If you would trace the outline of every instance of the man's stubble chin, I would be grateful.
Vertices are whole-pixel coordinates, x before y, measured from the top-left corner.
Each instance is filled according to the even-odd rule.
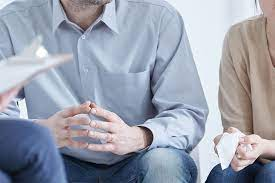
[[[89,7],[92,6],[99,6],[107,4],[111,2],[113,0],[68,0],[72,6],[74,6],[80,8],[84,8],[84,9]]]

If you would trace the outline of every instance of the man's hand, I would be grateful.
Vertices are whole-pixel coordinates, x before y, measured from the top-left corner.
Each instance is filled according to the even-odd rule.
[[[91,110],[90,106],[92,102],[87,102],[79,106],[68,108],[62,111],[58,112],[47,120],[37,120],[38,124],[42,125],[50,129],[57,144],[59,148],[67,146],[77,148],[85,148],[89,145],[87,143],[74,141],[72,138],[77,137],[82,137],[87,136],[88,132],[88,130],[72,130],[71,128],[72,126],[81,125],[88,125],[90,124],[90,120],[91,119],[79,116],[76,115],[83,114],[89,114]]]
[[[99,107],[95,104],[91,104],[91,113],[96,116],[104,119],[107,121],[92,121],[89,125],[93,128],[102,130],[107,133],[92,131],[89,132],[89,137],[107,142],[104,144],[89,144],[87,148],[93,151],[106,152],[111,152],[118,155],[123,155],[141,150],[149,146],[152,142],[153,137],[152,133],[149,129],[137,127],[130,127],[116,114],[106,110]]]
[[[0,111],[3,111],[8,105],[11,101],[17,94],[19,91],[21,87],[17,87],[15,88],[14,88],[2,94],[0,94]]]
[[[246,136],[240,139],[240,144],[237,149],[236,154],[234,157],[234,158],[231,163],[231,166],[234,171],[240,171],[247,167],[248,166],[254,163],[259,157],[265,153],[268,141],[264,139],[257,135],[248,135],[250,136]],[[247,150],[245,145],[246,145],[248,144],[252,145],[252,151]]]

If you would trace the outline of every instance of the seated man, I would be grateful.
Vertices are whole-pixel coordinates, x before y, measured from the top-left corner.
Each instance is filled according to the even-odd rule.
[[[0,119],[0,168],[0,182],[3,183],[15,182],[26,183],[61,183],[66,182],[63,165],[61,159],[48,130],[31,122],[22,120],[6,119]],[[17,93],[18,89],[14,89],[4,94],[0,94],[0,111],[2,111],[9,102],[12,97]]]
[[[1,32],[0,47],[7,56],[17,54],[36,34],[41,34],[45,38],[44,46],[51,53],[74,53],[74,61],[39,77],[27,86],[18,98],[26,98],[29,117],[37,123],[47,127],[51,130],[59,147],[64,155],[65,166],[70,182],[161,182],[195,182],[197,174],[194,162],[188,154],[198,143],[203,135],[208,109],[199,78],[193,59],[183,21],[178,12],[163,0],[24,0],[10,4],[0,12],[0,28]],[[77,105],[86,101],[94,101],[90,105],[92,109],[89,116],[77,115],[73,117],[57,112],[68,106]],[[15,99],[3,116],[18,116]]]

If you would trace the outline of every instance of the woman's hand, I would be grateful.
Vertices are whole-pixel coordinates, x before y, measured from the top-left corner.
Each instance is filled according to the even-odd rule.
[[[272,146],[270,141],[261,138],[260,136],[256,135],[249,135],[244,137],[240,138],[239,145],[237,148],[236,153],[232,161],[231,162],[231,168],[235,171],[240,171],[252,164],[261,156],[262,156],[268,153]],[[215,147],[215,152],[217,153],[216,147],[220,140],[222,136],[222,134],[221,134],[214,139]],[[233,133],[240,132],[237,128],[231,127],[225,132],[229,133]],[[247,149],[247,145],[251,145],[252,147],[252,151]]]
[[[261,138],[260,136],[256,135],[249,135],[240,139],[240,144],[237,149],[236,152],[236,154],[233,159],[231,163],[231,166],[234,171],[240,171],[252,164],[261,156],[266,153],[268,147],[269,141]],[[252,151],[247,149],[246,146],[246,145],[250,145],[248,144],[252,145]]]
[[[20,90],[20,87],[15,87],[17,88],[14,88],[4,93],[0,94],[0,111],[3,111],[8,105],[11,101],[17,94]]]

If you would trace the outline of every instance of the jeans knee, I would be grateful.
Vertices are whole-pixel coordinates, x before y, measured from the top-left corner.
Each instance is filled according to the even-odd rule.
[[[56,147],[55,146],[52,138],[48,129],[45,128],[32,122],[24,121],[20,121],[20,122],[16,124],[16,125],[20,126],[20,130],[15,131],[16,135],[14,137],[13,141],[21,141],[18,145],[18,152],[24,152],[26,158],[31,157],[43,157],[49,156],[56,151]]]
[[[9,176],[9,175],[4,172],[0,170],[0,182],[3,183],[11,183],[12,182],[10,177]]]
[[[256,177],[256,182],[271,183],[275,183],[275,173],[274,175],[275,169],[275,161],[273,161],[269,163],[264,165],[259,172]]]
[[[197,169],[195,164],[191,157],[186,153],[182,150],[171,149],[167,148],[156,148],[144,154],[139,163],[139,167],[141,172],[148,177],[148,176],[152,178],[153,181],[158,176],[157,180],[161,180],[161,182],[165,182],[175,180],[172,182],[192,182],[192,180],[196,180],[197,174]],[[182,181],[177,181],[176,179],[180,179]]]
[[[42,144],[47,147],[48,146],[52,146],[53,144],[53,140],[51,136],[50,131],[46,128],[39,125],[33,124],[30,127],[29,131],[30,133],[30,137],[31,135],[33,139],[37,141],[41,144]]]
[[[41,126],[29,121],[17,119],[4,119],[6,120],[1,120],[1,134],[3,139],[8,139],[4,145],[4,146],[9,147],[16,147],[16,149],[22,153],[28,153],[31,149],[48,148],[49,146],[53,146],[53,143],[49,130]]]
[[[27,140],[33,142],[33,141],[38,142],[51,142],[51,138],[49,130],[33,122],[27,120],[15,119],[4,119],[6,120],[1,120],[0,119],[2,131],[3,129],[5,131],[1,132],[6,134],[6,137],[8,137],[12,134],[14,134],[13,138],[9,140],[15,141],[23,141]]]
[[[24,124],[24,131],[21,132],[24,133],[23,136],[25,135],[27,140],[28,140],[30,144],[31,142],[33,146],[42,146],[39,148],[47,148],[54,145],[53,140],[51,136],[50,131],[46,128],[40,125],[30,122],[24,122],[27,124]]]
[[[275,169],[275,161],[273,161],[269,163],[263,166],[264,167],[260,170],[265,172],[268,173],[273,173],[274,175]]]

